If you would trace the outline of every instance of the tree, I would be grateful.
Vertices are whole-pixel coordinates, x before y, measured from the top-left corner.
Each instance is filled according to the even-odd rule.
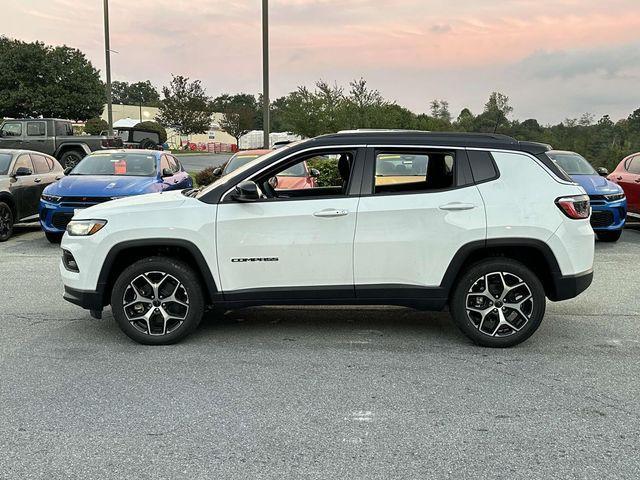
[[[431,116],[440,120],[447,122],[451,122],[451,114],[449,110],[449,105],[448,101],[444,100],[440,100],[434,99],[430,104]]]
[[[162,124],[172,127],[182,135],[198,134],[207,132],[211,124],[211,100],[207,95],[199,80],[190,82],[189,78],[181,76],[173,76],[169,86],[163,87],[163,98],[157,120]]]
[[[159,143],[164,144],[167,140],[167,134],[166,130],[163,126],[156,122],[152,121],[146,121],[135,124],[135,128],[139,128],[141,129],[154,131],[158,133],[159,137]]]
[[[485,105],[483,113],[477,117],[476,127],[482,132],[487,132],[496,133],[501,126],[507,126],[509,122],[508,117],[513,110],[509,103],[509,98],[505,95],[494,91],[490,96],[488,101]]]
[[[247,107],[228,107],[224,112],[220,125],[222,129],[233,136],[238,144],[241,136],[251,129],[255,121],[255,111]]]
[[[137,105],[155,107],[159,106],[160,102],[160,95],[155,87],[148,80],[143,82],[138,82],[130,84],[126,82],[116,81],[112,83],[112,99],[113,103],[129,105]]]
[[[86,121],[84,128],[85,133],[92,135],[98,135],[102,132],[108,130],[108,123],[101,118],[96,117],[90,119]]]
[[[83,121],[102,114],[106,97],[105,88],[100,79],[99,73],[79,50],[65,46],[51,47],[40,42],[28,43],[0,36],[0,117],[57,117]]]
[[[258,102],[255,96],[244,93],[234,95],[224,94],[214,99],[211,103],[211,110],[214,112],[219,112],[224,114],[223,122],[226,126],[220,125],[224,130],[231,134],[238,140],[243,133],[249,130],[257,130],[262,128],[262,112]],[[231,132],[236,131],[237,135]]]

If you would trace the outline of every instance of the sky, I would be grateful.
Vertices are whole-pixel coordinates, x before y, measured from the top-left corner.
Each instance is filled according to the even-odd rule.
[[[319,79],[349,87],[349,81],[362,77],[387,98],[420,113],[428,111],[431,99],[448,100],[455,117],[464,106],[479,114],[492,90],[509,95],[516,119],[536,118],[547,125],[590,112],[599,117],[608,113],[613,120],[624,118],[640,106],[640,0],[270,0],[271,98],[282,96],[302,85],[311,86]],[[157,87],[167,84],[174,73],[201,80],[210,96],[238,92],[257,93],[261,91],[261,0],[110,0],[111,38],[113,79],[131,82],[150,79]],[[1,0],[0,34],[26,41],[38,40],[53,45],[65,44],[82,50],[104,74],[104,36],[102,18],[102,0]]]

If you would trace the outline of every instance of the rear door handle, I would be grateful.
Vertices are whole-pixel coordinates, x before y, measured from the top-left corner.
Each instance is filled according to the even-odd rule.
[[[336,209],[326,209],[314,213],[313,215],[316,217],[325,218],[330,218],[344,216],[348,215],[349,211],[348,210]]]
[[[443,205],[440,206],[439,209],[449,211],[457,211],[470,210],[476,208],[476,205],[467,203],[453,202],[454,203],[450,203]]]

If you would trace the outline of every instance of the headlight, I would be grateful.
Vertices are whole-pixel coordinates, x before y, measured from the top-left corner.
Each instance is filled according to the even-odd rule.
[[[107,221],[105,220],[72,220],[67,227],[67,233],[71,236],[89,236],[94,234],[100,230],[106,225]]]
[[[42,200],[53,203],[59,203],[62,198],[61,196],[57,196],[53,195],[42,194],[41,197]]]
[[[623,193],[617,193],[619,194],[615,194],[605,195],[606,200],[609,201],[616,201],[621,200],[625,198],[625,194]]]

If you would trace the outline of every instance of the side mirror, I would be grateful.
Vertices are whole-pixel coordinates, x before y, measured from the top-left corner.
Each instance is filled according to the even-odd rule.
[[[164,168],[162,171],[162,178],[170,177],[174,175],[174,172],[169,168]]]
[[[221,167],[216,167],[213,171],[213,175],[218,177],[222,176],[223,171]]]
[[[66,167],[64,170],[64,175],[69,175],[73,169],[73,167]]]
[[[277,189],[278,185],[278,180],[277,176],[272,176],[274,177],[269,178],[268,182],[269,184],[273,189]]]
[[[20,167],[15,171],[14,176],[15,177],[28,176],[33,174],[32,170],[26,167]]]
[[[320,172],[318,169],[312,168],[311,167],[310,172],[311,177],[316,178],[317,178],[320,176]]]
[[[255,201],[259,199],[259,192],[258,187],[256,183],[252,181],[244,181],[239,183],[236,187],[232,198],[239,202],[251,202]]]
[[[599,175],[605,177],[608,175],[609,175],[609,170],[604,167],[598,167],[596,170]]]

